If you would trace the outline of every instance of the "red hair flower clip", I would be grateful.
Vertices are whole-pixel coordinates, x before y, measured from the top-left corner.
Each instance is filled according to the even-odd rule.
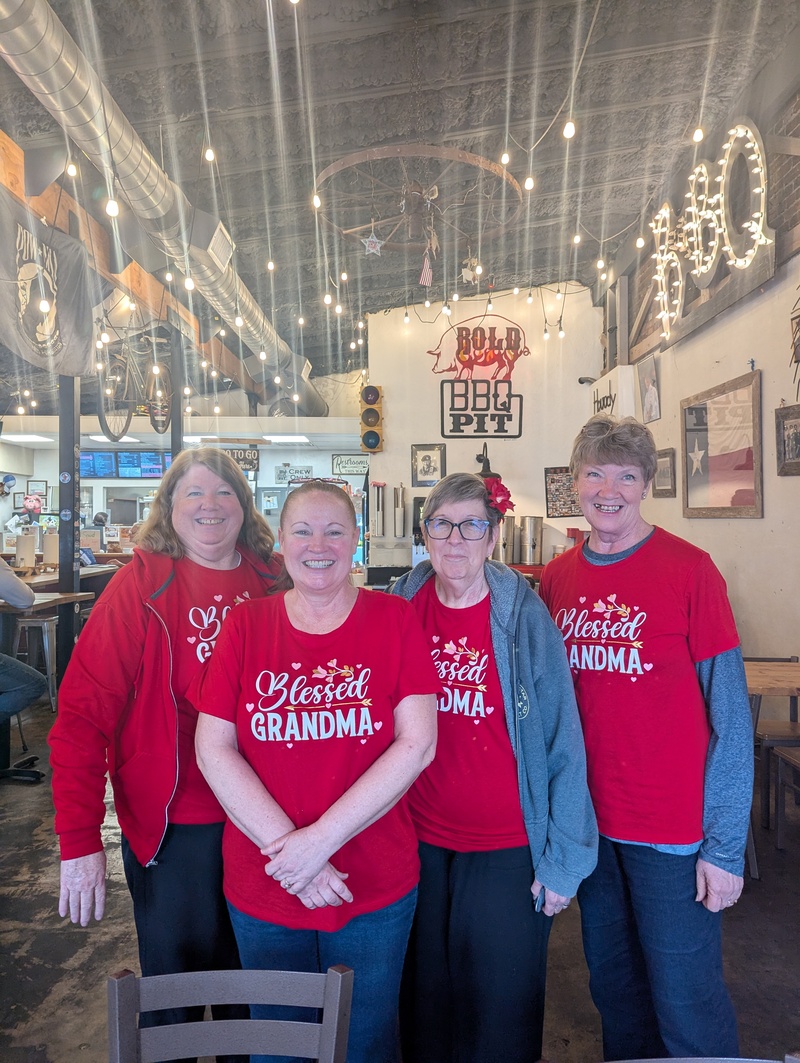
[[[503,484],[500,476],[494,476],[485,480],[486,489],[489,497],[488,505],[495,509],[503,516],[510,510],[515,509],[514,504],[511,500],[510,490]]]

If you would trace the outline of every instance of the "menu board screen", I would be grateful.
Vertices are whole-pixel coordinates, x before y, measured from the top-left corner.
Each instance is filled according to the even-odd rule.
[[[163,474],[163,457],[161,452],[129,451],[117,451],[118,474],[120,478],[127,478],[160,479]]]
[[[80,478],[115,478],[117,474],[116,454],[112,451],[81,451],[80,456]]]

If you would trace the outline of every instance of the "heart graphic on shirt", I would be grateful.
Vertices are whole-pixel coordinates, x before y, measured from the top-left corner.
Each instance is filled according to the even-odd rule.
[[[478,725],[480,722],[480,720],[478,719],[476,719],[473,721],[475,725]]]
[[[361,744],[366,744],[367,740],[366,738],[362,738],[360,741]]]
[[[299,662],[292,662],[292,667],[296,670],[297,670],[301,667],[301,663]]]
[[[221,595],[216,595],[214,596],[214,600],[219,603],[222,599],[224,597],[220,594]]]
[[[432,640],[435,644],[439,642],[440,641],[440,637],[436,635],[434,635],[433,637],[432,635]]]
[[[643,666],[645,670],[645,671],[649,671],[653,669],[653,664],[651,663],[645,663]]]
[[[583,596],[579,598],[579,601],[582,605],[586,600],[585,596]]]
[[[293,747],[293,743],[291,742],[287,742],[287,748],[291,748]]]
[[[376,721],[374,724],[374,728],[377,732],[378,731],[382,728],[382,721]]]
[[[193,645],[196,641],[196,636],[190,636],[192,637],[187,637],[187,642]]]
[[[491,715],[492,714],[494,710],[494,706],[487,706],[485,710],[485,711],[487,715]]]
[[[246,703],[246,708],[248,712],[252,712],[253,711],[255,707],[255,703]]]
[[[637,677],[636,676],[632,676],[631,679],[631,681],[635,683],[637,681]]]

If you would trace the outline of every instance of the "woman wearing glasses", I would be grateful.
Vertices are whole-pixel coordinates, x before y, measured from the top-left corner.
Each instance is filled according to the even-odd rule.
[[[418,903],[400,998],[404,1063],[535,1063],[541,1056],[547,944],[553,915],[565,909],[596,861],[597,829],[586,783],[583,739],[561,636],[538,597],[518,573],[489,559],[496,542],[501,516],[510,505],[509,493],[499,479],[458,472],[441,480],[429,494],[423,512],[423,533],[430,558],[398,581],[394,592],[414,601],[444,690],[438,700],[439,735],[437,756],[408,793],[419,842],[421,871]]]

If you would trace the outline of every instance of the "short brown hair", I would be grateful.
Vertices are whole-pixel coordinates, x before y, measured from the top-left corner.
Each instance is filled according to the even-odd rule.
[[[618,419],[605,414],[596,414],[586,423],[575,439],[570,460],[570,468],[573,478],[577,479],[581,469],[587,465],[634,465],[640,468],[646,484],[654,478],[657,465],[657,452],[653,437],[649,429],[632,417]]]
[[[274,545],[274,535],[267,521],[256,511],[252,491],[240,468],[225,451],[212,447],[183,450],[174,460],[163,478],[151,506],[150,513],[137,532],[135,545],[151,552],[165,554],[175,559],[183,558],[185,551],[172,523],[172,511],[174,494],[179,482],[194,465],[203,465],[232,488],[243,510],[244,518],[237,542],[246,546],[265,562],[271,558]]]

